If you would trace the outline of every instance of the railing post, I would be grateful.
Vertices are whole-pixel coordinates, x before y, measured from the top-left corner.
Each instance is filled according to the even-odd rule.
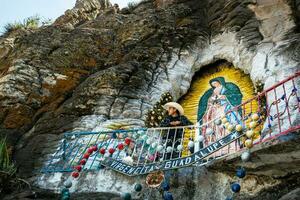
[[[173,129],[175,129],[175,132],[173,136],[172,146],[172,150],[170,156],[169,160],[170,159],[174,158],[173,157],[173,152],[176,151],[175,148],[175,143],[177,142],[176,137],[178,133],[178,128],[174,127]],[[182,130],[183,133],[181,134],[184,134],[184,129],[183,127]],[[180,129],[179,131],[181,131]]]
[[[194,142],[195,147],[194,152],[198,152],[200,149],[200,144],[199,140],[200,136],[200,124],[198,121],[196,124],[196,127],[194,127],[195,129],[195,144]]]
[[[63,151],[62,158],[65,162],[66,158],[66,154],[65,156],[66,152],[66,142],[67,144],[66,139],[65,137],[63,140]]]
[[[140,152],[138,156],[138,160],[137,161],[136,166],[138,166],[140,162],[141,157],[142,159],[143,150],[146,142],[144,139],[142,145]],[[148,136],[148,133],[149,129],[147,129],[145,135]]]
[[[277,95],[276,88],[273,89],[275,98],[274,104],[275,102],[277,116],[278,122],[279,133],[276,134],[280,134],[282,132],[280,120],[281,120],[280,117],[280,112],[278,104],[280,101],[281,100],[277,98]]]
[[[300,113],[300,102],[299,98],[300,98],[299,96],[298,98],[296,85],[294,79],[292,79],[293,88],[293,92],[295,92],[295,95],[297,99],[295,100],[297,100],[298,110]]]

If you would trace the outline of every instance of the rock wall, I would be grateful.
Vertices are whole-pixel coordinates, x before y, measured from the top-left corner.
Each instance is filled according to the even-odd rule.
[[[193,74],[204,66],[219,60],[226,60],[250,75],[254,85],[263,83],[265,89],[299,70],[300,56],[300,41],[299,24],[300,2],[296,0],[187,0],[164,2],[164,6],[159,6],[156,1],[145,0],[132,10],[124,9],[117,13],[107,1],[88,1],[78,1],[75,7],[56,20],[55,24],[32,31],[16,31],[0,39],[0,134],[8,138],[10,145],[14,146],[14,156],[18,164],[20,174],[24,176],[32,176],[34,170],[39,170],[48,154],[54,152],[63,132],[75,130],[102,130],[116,124],[124,123],[130,127],[142,126],[146,111],[151,108],[164,92],[169,91],[177,100],[189,90]],[[200,183],[196,182],[197,187],[201,187]]]
[[[73,28],[75,26],[79,25],[95,18],[96,18],[99,13],[103,10],[107,9],[112,6],[111,5],[109,1],[105,0],[77,0],[74,8],[66,11],[64,15],[55,20],[54,25],[60,25],[65,26],[69,28]]]

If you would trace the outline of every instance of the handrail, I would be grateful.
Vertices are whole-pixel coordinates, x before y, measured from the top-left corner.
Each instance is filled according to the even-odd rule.
[[[238,105],[233,109],[230,111],[233,111],[242,106],[254,100],[265,96],[265,94],[277,87],[290,80],[292,80],[292,79],[297,77],[300,76],[300,71],[299,71],[294,74],[295,75],[290,76],[287,78],[268,88],[259,93],[253,97],[252,97]],[[229,110],[228,112],[230,112]]]
[[[109,133],[126,133],[130,132],[143,131],[147,129],[148,128],[138,128],[136,129],[119,130],[113,130],[107,131],[91,132],[93,131],[89,132],[81,132],[83,131],[76,132],[78,131],[72,132],[68,132],[64,133],[65,138],[66,137],[76,135],[74,136],[79,135],[84,135],[99,134],[100,132],[104,134]]]

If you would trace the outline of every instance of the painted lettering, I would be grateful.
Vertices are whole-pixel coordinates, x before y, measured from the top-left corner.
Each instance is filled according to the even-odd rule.
[[[182,158],[179,163],[179,166],[184,166],[184,162]]]
[[[130,166],[126,166],[123,170],[124,173],[127,173],[128,169],[130,169]]]
[[[203,157],[204,157],[208,154],[204,152],[203,151],[205,150],[201,150],[200,153],[202,156]]]
[[[216,150],[218,146],[218,143],[214,143],[213,146]]]
[[[135,170],[134,174],[137,174],[141,172],[139,171],[143,168],[140,167],[137,167]]]
[[[150,166],[144,166],[144,167],[141,171],[141,173],[146,173],[149,167]]]
[[[185,165],[189,165],[187,164],[191,163],[192,160],[191,157],[187,157],[185,160]]]
[[[171,161],[167,161],[169,162],[166,162],[164,168],[166,168],[167,169],[171,167]]]
[[[119,162],[113,161],[111,165],[111,167],[115,167],[118,163]]]
[[[201,157],[196,154],[195,157],[195,161],[197,161],[201,159]]]
[[[154,165],[152,165],[149,170],[148,172],[150,172],[154,171]]]
[[[136,167],[131,167],[128,171],[128,172],[126,173],[131,174],[134,172],[135,168]]]
[[[225,144],[222,138],[219,142],[221,146],[224,146]]]
[[[173,161],[172,162],[172,168],[173,168],[177,167],[178,161],[179,160],[175,160]]]
[[[214,150],[213,146],[209,146],[208,148],[207,146],[207,149],[211,154]]]

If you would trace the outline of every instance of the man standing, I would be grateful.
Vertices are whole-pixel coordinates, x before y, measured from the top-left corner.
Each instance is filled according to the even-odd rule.
[[[164,132],[163,135],[162,139],[166,142],[166,149],[170,148],[171,146],[172,150],[173,151],[165,153],[164,159],[177,158],[179,157],[180,153],[181,152],[177,151],[177,146],[181,144],[182,144],[183,134],[183,128],[174,128],[176,127],[192,125],[194,124],[184,116],[184,110],[181,105],[175,102],[170,102],[164,105],[164,107],[168,112],[168,116],[161,122],[160,126],[163,127],[174,127]]]

